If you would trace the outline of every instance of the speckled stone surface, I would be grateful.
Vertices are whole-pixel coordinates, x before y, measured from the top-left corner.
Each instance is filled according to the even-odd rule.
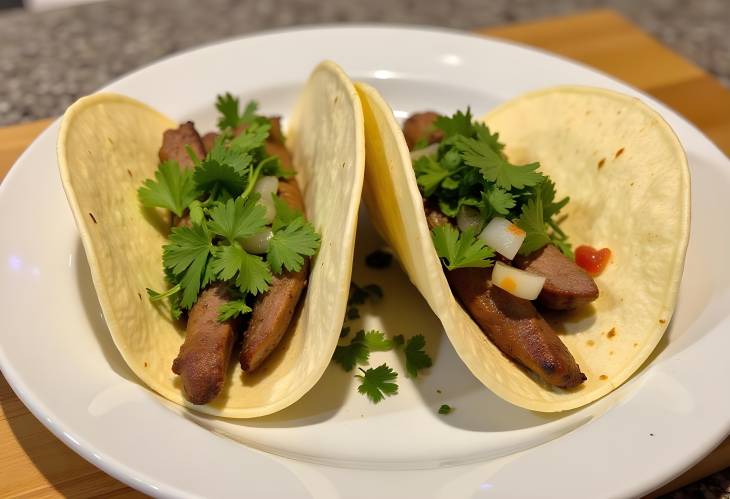
[[[37,13],[16,10],[0,11],[0,126],[58,115],[75,99],[96,89],[119,75],[171,53],[200,44],[269,28],[328,22],[386,22],[433,25],[467,29],[533,19],[598,7],[612,7],[675,50],[704,68],[730,86],[730,0],[636,0],[562,0],[558,2],[534,0],[443,0],[435,3],[412,0],[272,0],[239,2],[234,0],[111,0],[106,2]]]

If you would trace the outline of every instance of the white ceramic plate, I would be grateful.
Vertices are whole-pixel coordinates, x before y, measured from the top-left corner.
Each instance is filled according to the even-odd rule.
[[[558,84],[597,85],[641,96],[673,125],[688,153],[693,181],[692,234],[676,315],[654,359],[627,384],[599,402],[568,414],[547,416],[518,409],[493,396],[474,379],[458,359],[426,305],[397,268],[379,272],[364,268],[363,256],[380,244],[363,215],[353,280],[383,285],[386,296],[381,305],[363,308],[362,326],[381,328],[392,334],[425,334],[435,366],[427,376],[415,382],[404,378],[402,361],[390,353],[374,354],[372,365],[386,361],[400,372],[400,394],[374,406],[356,392],[353,376],[332,365],[317,386],[297,404],[279,414],[255,420],[231,421],[202,417],[166,403],[139,384],[118,355],[101,315],[82,248],[58,178],[55,153],[58,121],[44,132],[17,162],[0,189],[2,328],[0,332],[0,367],[13,388],[35,415],[71,448],[96,465],[134,487],[153,495],[215,497],[482,497],[610,497],[639,495],[665,482],[697,461],[725,436],[730,428],[730,404],[725,385],[730,376],[728,324],[730,268],[723,264],[730,252],[730,240],[722,214],[730,213],[730,165],[726,157],[694,127],[663,105],[602,74],[538,51],[498,41],[444,31],[375,27],[328,27],[265,34],[201,48],[154,64],[119,80],[105,89],[137,97],[178,120],[194,119],[202,131],[213,127],[215,94],[227,91],[260,101],[264,113],[288,113],[304,79],[316,63],[327,57],[341,64],[352,77],[373,83],[401,116],[426,108],[447,112],[470,105],[477,116],[508,97],[539,87]],[[447,417],[436,414],[442,402],[457,409]]]

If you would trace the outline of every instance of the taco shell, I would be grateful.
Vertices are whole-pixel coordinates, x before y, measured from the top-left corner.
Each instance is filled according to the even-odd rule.
[[[305,198],[307,216],[321,236],[321,248],[313,260],[307,290],[286,337],[262,367],[253,375],[245,375],[233,358],[228,379],[220,395],[212,403],[198,407],[184,400],[180,382],[170,367],[184,339],[184,329],[169,319],[169,311],[149,301],[145,288],[166,289],[162,265],[162,249],[169,227],[169,214],[164,210],[149,210],[142,207],[136,193],[144,180],[153,177],[158,165],[158,154],[164,131],[178,124],[141,102],[116,94],[97,94],[78,100],[64,115],[58,142],[58,159],[63,185],[77,224],[104,317],[117,348],[133,372],[151,389],[173,402],[204,413],[233,418],[247,418],[271,414],[296,402],[317,382],[328,365],[338,339],[345,312],[351,274],[355,233],[364,169],[364,133],[360,101],[352,83],[338,66],[326,61],[315,68],[298,99],[288,132],[288,147],[292,153],[298,181]]]
[[[556,183],[558,198],[568,195],[572,199],[560,214],[567,215],[561,226],[575,246],[582,244],[611,248],[612,260],[596,281],[601,295],[592,305],[576,311],[546,315],[588,378],[584,384],[574,390],[564,390],[546,385],[503,355],[490,341],[453,296],[432,243],[406,142],[389,106],[371,86],[356,83],[363,105],[366,139],[366,172],[364,199],[378,229],[393,248],[406,272],[439,318],[455,350],[473,374],[494,393],[519,407],[544,412],[564,411],[586,405],[617,388],[642,366],[659,342],[671,318],[675,306],[689,234],[690,206],[690,179],[685,154],[674,132],[657,113],[637,99],[608,90],[585,87],[558,87],[530,93],[504,103],[483,118],[491,130],[499,133],[510,161],[519,164],[540,161],[542,171]]]

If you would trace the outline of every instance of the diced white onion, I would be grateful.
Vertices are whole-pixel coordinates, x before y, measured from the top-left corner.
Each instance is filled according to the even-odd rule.
[[[246,252],[254,254],[265,254],[268,250],[270,240],[273,236],[273,231],[268,228],[250,237],[243,239],[241,242],[243,248]]]
[[[473,229],[477,232],[480,229],[483,222],[480,211],[470,206],[462,206],[457,214],[456,220],[458,227],[461,231],[465,231],[469,229]]]
[[[486,226],[479,236],[479,238],[501,255],[510,260],[514,258],[525,239],[526,233],[521,229],[504,218],[498,217],[494,217]]]
[[[411,160],[414,161],[421,157],[435,154],[437,152],[439,145],[438,143],[435,143],[423,148],[415,150],[410,153]]]
[[[275,207],[272,195],[276,193],[278,189],[278,178],[275,176],[264,176],[259,178],[254,187],[254,191],[261,195],[259,202],[266,210],[265,219],[267,223],[271,223],[276,215]]]
[[[533,300],[537,298],[541,291],[545,282],[545,277],[530,273],[500,262],[496,262],[492,274],[492,280],[493,284],[515,296],[528,300]]]

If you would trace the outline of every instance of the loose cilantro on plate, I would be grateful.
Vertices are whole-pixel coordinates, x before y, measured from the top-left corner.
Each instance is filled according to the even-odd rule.
[[[441,405],[438,411],[439,414],[446,415],[452,412],[453,410],[454,409],[450,406],[446,404],[442,404],[444,405]]]
[[[394,344],[392,340],[386,339],[384,333],[376,330],[369,330],[364,335],[364,344],[368,347],[369,351],[388,351],[392,349]]]
[[[290,178],[293,173],[284,171],[278,158],[267,153],[265,146],[271,127],[267,118],[256,115],[257,103],[249,102],[241,113],[238,99],[227,93],[217,99],[216,106],[220,113],[218,122],[221,133],[206,156],[200,159],[187,147],[195,168],[183,170],[175,160],[161,163],[153,179],[146,180],[137,193],[143,206],[169,209],[181,220],[180,226],[173,228],[163,249],[163,266],[170,288],[162,292],[147,290],[152,301],[169,298],[173,316],[178,319],[183,311],[192,308],[203,288],[216,281],[225,283],[234,297],[218,310],[218,320],[225,321],[251,312],[249,297],[265,292],[271,283],[274,274],[301,269],[305,259],[315,254],[320,244],[320,237],[302,215],[274,195],[276,214],[272,225],[267,222],[265,209],[253,187],[262,175],[273,175],[283,178]],[[242,242],[269,229],[272,235],[264,254],[248,253]]]
[[[361,380],[358,391],[368,397],[372,402],[377,404],[385,398],[385,396],[390,396],[396,394],[398,390],[398,385],[394,382],[398,376],[396,372],[385,364],[376,367],[365,370],[359,368],[362,374],[355,376]]]
[[[406,358],[406,369],[411,378],[417,378],[419,371],[432,367],[432,358],[424,351],[425,343],[425,339],[423,335],[419,334],[410,338],[405,345],[404,350]]]
[[[443,132],[444,138],[434,154],[419,157],[413,163],[416,180],[423,195],[447,217],[456,217],[465,206],[479,211],[483,222],[479,230],[494,217],[505,217],[526,230],[527,236],[519,253],[527,254],[549,243],[554,244],[568,256],[572,256],[569,242],[559,226],[557,215],[568,202],[568,198],[555,201],[555,185],[539,171],[539,162],[520,165],[510,162],[497,133],[492,133],[487,126],[474,120],[469,109],[464,112],[458,111],[452,116],[440,116],[434,126]],[[476,238],[476,231],[470,234],[439,226],[431,231],[437,252],[449,269],[464,267],[491,267],[493,252]]]
[[[370,351],[365,339],[365,332],[362,330],[357,332],[355,336],[348,345],[338,345],[335,350],[332,360],[343,368],[347,372],[351,371],[357,364],[364,365],[368,363]]]

